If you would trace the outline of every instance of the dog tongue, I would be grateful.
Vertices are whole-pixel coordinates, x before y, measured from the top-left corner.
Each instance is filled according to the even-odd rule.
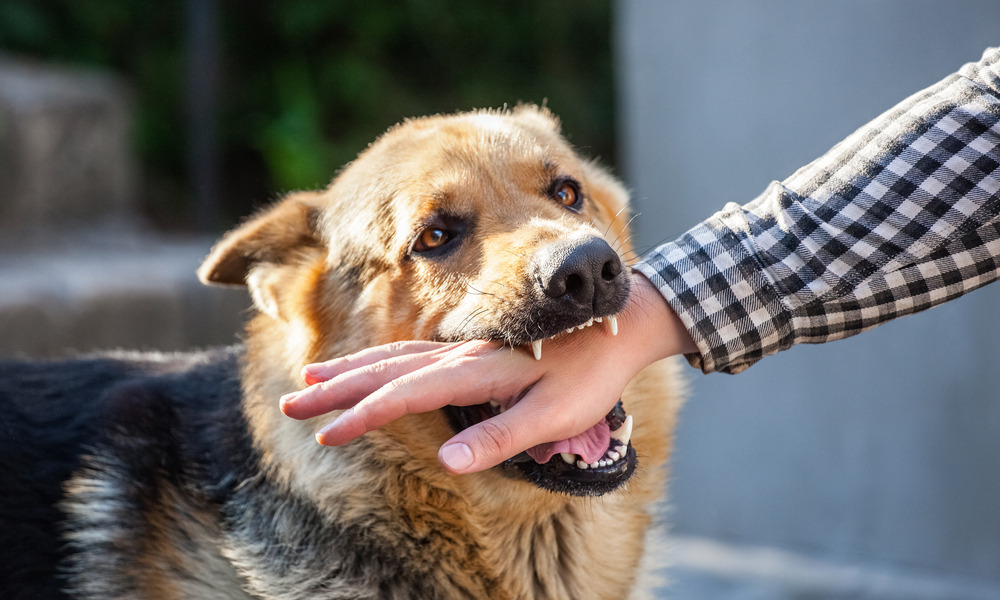
[[[603,420],[580,435],[561,441],[541,444],[527,450],[528,455],[537,462],[541,464],[547,463],[553,456],[559,453],[567,453],[580,455],[585,462],[590,463],[600,460],[607,451],[610,443],[610,429],[608,423]]]

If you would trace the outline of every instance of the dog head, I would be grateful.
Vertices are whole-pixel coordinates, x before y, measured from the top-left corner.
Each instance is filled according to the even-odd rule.
[[[198,272],[204,282],[248,285],[260,315],[250,331],[281,350],[284,364],[294,372],[303,365],[391,341],[414,339],[437,340],[493,339],[538,355],[546,339],[597,323],[612,328],[629,295],[627,195],[615,178],[594,163],[579,157],[560,134],[558,122],[546,109],[526,106],[504,111],[483,111],[414,119],[390,129],[338,175],[325,191],[293,194],[223,238]],[[620,405],[592,430],[609,448],[599,448],[600,459],[584,466],[595,455],[584,436],[539,448],[503,464],[500,469],[546,489],[581,495],[601,494],[619,487],[635,471],[635,453],[622,430],[625,414]],[[455,430],[466,427],[516,402],[516,398],[479,406],[446,408],[446,420]],[[427,440],[432,449],[445,439]],[[610,431],[626,439],[617,444]]]

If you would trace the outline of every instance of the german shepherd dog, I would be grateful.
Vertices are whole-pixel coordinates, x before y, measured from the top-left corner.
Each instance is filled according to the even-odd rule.
[[[519,456],[484,472],[454,477],[437,462],[437,448],[458,430],[495,413],[495,403],[410,415],[339,448],[319,446],[313,436],[329,419],[291,420],[280,413],[278,397],[304,387],[301,366],[396,340],[499,340],[514,352],[530,352],[544,340],[600,319],[609,326],[629,296],[627,193],[610,174],[569,147],[547,108],[523,107],[407,120],[380,137],[322,191],[293,193],[220,239],[198,272],[205,283],[247,285],[256,309],[240,346],[194,354],[148,355],[117,353],[56,362],[0,362],[0,598],[122,599],[607,598],[642,596],[644,542],[654,522],[654,504],[661,495],[679,397],[674,365],[668,361],[648,368],[627,387],[620,404],[595,428],[611,432],[608,451],[594,464],[585,464],[569,439],[561,456]]]

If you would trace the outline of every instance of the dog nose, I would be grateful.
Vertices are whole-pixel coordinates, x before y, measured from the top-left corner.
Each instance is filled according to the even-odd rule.
[[[594,236],[581,241],[549,245],[539,252],[535,260],[537,283],[547,297],[564,301],[574,308],[586,308],[592,310],[595,316],[613,312],[623,267],[618,255],[604,239]]]

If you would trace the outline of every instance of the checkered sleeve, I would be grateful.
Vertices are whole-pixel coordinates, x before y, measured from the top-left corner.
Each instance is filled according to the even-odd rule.
[[[676,240],[654,250],[635,266],[658,287],[691,333],[699,349],[687,359],[705,372],[739,373],[763,357],[800,343],[820,343],[854,335],[897,317],[922,311],[1000,278],[1000,49],[995,47],[957,73],[903,101],[782,182],[773,182],[760,197],[744,206],[729,205]]]

